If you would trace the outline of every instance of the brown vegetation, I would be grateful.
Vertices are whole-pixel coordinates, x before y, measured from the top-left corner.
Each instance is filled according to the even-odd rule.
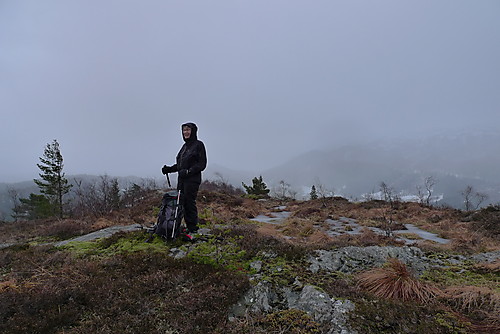
[[[246,278],[236,273],[222,271],[207,265],[200,265],[187,261],[176,261],[168,257],[153,253],[122,254],[112,258],[94,259],[78,259],[64,252],[27,248],[23,251],[2,251],[1,266],[9,269],[8,282],[3,284],[0,299],[0,333],[25,333],[44,332],[87,333],[96,332],[113,333],[164,332],[173,331],[197,333],[205,333],[223,325],[227,320],[227,309],[234,304],[248,284]]]
[[[486,287],[464,286],[457,287],[449,287],[444,290],[443,300],[447,303],[456,311],[467,315],[472,321],[474,330],[484,333],[500,333],[500,293]]]
[[[452,240],[448,246],[420,240],[416,244],[427,253],[450,252],[465,254],[500,249],[496,227],[498,209],[490,208],[471,214],[447,208],[437,208],[414,203],[401,203],[391,206],[383,201],[354,203],[338,197],[309,201],[290,201],[285,205],[292,215],[281,224],[261,224],[248,220],[260,214],[269,214],[285,203],[274,200],[258,201],[245,198],[229,189],[223,192],[204,189],[199,193],[198,204],[201,222],[212,229],[213,238],[210,242],[218,247],[229,244],[242,254],[235,271],[219,265],[200,264],[189,259],[175,260],[163,253],[140,251],[103,256],[93,253],[78,255],[48,246],[31,246],[69,238],[112,226],[136,223],[147,225],[154,223],[163,193],[156,191],[147,192],[131,206],[110,212],[100,217],[87,216],[69,219],[42,220],[0,224],[0,242],[19,244],[0,250],[0,333],[48,332],[71,333],[101,332],[106,333],[280,333],[319,333],[323,329],[305,313],[294,310],[283,311],[228,321],[229,307],[235,303],[249,286],[248,263],[258,258],[288,261],[279,274],[284,282],[293,281],[298,277],[301,282],[317,286],[333,296],[351,299],[357,304],[353,322],[361,332],[370,333],[415,331],[462,332],[458,319],[472,322],[472,332],[493,332],[498,329],[499,297],[490,279],[499,273],[499,262],[474,265],[471,270],[489,277],[489,286],[456,285],[447,286],[440,280],[435,286],[415,278],[402,262],[391,260],[385,267],[373,269],[354,277],[338,273],[310,273],[304,264],[304,257],[313,249],[329,249],[346,246],[403,245],[401,241],[378,234],[365,227],[360,234],[332,236],[326,233],[325,219],[353,218],[365,226],[376,226],[382,223],[388,213],[400,224],[410,223]],[[125,238],[143,238],[139,233],[135,236],[120,235],[101,242],[99,247],[106,248]]]
[[[422,282],[415,278],[404,263],[394,258],[388,261],[387,265],[381,268],[372,269],[362,273],[358,276],[359,286],[366,291],[372,293],[378,297],[399,300],[406,302],[411,302],[428,303],[434,300],[436,296],[440,294],[438,289],[428,284]]]

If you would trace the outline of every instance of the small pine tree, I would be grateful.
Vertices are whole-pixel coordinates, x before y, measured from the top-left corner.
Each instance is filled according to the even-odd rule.
[[[28,198],[21,198],[19,199],[21,203],[18,209],[19,211],[17,218],[21,217],[25,217],[28,219],[42,219],[47,218],[53,215],[53,206],[47,197],[43,195],[39,195],[31,193]]]
[[[252,186],[248,186],[242,182],[243,187],[244,187],[247,192],[248,195],[257,197],[258,198],[267,198],[270,191],[267,187],[267,186],[264,182],[262,176],[258,177],[254,177],[252,180]]]
[[[42,180],[35,179],[34,181],[39,188],[41,193],[47,197],[53,208],[54,215],[63,218],[63,196],[68,193],[72,186],[65,177],[65,173],[63,171],[63,160],[57,140],[53,140],[52,144],[47,144],[43,156],[39,158],[41,163],[37,165],[41,172],[39,175]]]
[[[120,195],[120,190],[118,181],[116,178],[111,181],[110,197],[111,205],[112,210],[113,209],[119,209],[121,200]]]
[[[310,199],[313,200],[318,199],[318,195],[316,189],[317,188],[313,185],[311,189],[310,195]]]

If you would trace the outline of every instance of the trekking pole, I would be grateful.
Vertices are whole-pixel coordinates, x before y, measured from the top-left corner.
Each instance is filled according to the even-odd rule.
[[[169,178],[169,174],[167,172],[166,177],[168,184],[168,185],[171,189],[171,183]]]
[[[174,225],[172,231],[172,238],[173,240],[174,236],[176,228],[176,223],[177,219],[178,211],[180,200],[181,190],[178,190],[177,200],[176,207],[174,215]]]

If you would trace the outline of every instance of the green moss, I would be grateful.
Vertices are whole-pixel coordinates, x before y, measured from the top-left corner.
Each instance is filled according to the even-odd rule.
[[[215,213],[214,215],[213,209],[206,207],[199,214],[200,223],[201,222],[205,223],[200,225],[202,225],[206,227],[209,227],[215,224],[220,223],[220,220],[216,218]]]
[[[500,280],[500,274],[492,272],[482,273],[474,270],[471,265],[466,264],[462,266],[455,266],[444,269],[445,268],[437,268],[431,269],[423,273],[421,279],[440,284],[445,286],[464,285],[482,287],[488,287],[500,293],[500,288],[498,284]]]
[[[223,240],[213,237],[208,237],[206,242],[198,243],[189,248],[188,257],[197,263],[213,265],[235,270],[248,270],[249,266],[249,262],[245,260],[246,252],[239,247],[234,238],[230,238]]]
[[[435,315],[434,319],[437,324],[443,328],[445,328],[448,332],[453,333],[461,334],[462,333],[467,333],[466,328],[466,324],[459,322],[457,318],[451,313],[450,312],[442,311],[444,312],[439,312]]]
[[[37,237],[31,240],[29,243],[32,246],[38,246],[42,245],[59,241],[62,239],[55,236],[39,236],[41,237]]]
[[[152,216],[157,217],[158,217],[160,211],[160,207],[153,207],[152,210]]]
[[[146,236],[141,232],[134,232],[136,233],[120,234],[108,238],[85,242],[74,241],[69,243],[61,248],[72,252],[80,256],[98,255],[101,256],[111,256],[122,253],[147,252],[167,252],[168,248],[162,239],[156,236],[149,243],[145,242]]]
[[[451,258],[456,256],[456,254],[454,254],[447,252],[432,252],[434,253],[429,253],[425,255],[430,259],[436,259],[445,261],[451,259]]]
[[[259,257],[255,259],[262,261],[262,267],[258,281],[265,281],[280,285],[286,286],[292,284],[295,280],[295,278],[299,275],[293,263],[289,261],[282,257],[268,258],[259,258]]]
[[[69,251],[75,254],[80,256],[89,255],[97,255],[100,253],[99,250],[98,242],[96,241],[83,242],[79,241],[72,241],[74,242],[70,242],[60,248]]]

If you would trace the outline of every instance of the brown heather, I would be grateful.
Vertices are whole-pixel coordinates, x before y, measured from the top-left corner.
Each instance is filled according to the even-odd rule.
[[[427,255],[466,254],[500,249],[498,238],[498,207],[493,207],[471,214],[447,208],[438,208],[411,203],[401,203],[393,207],[382,201],[355,203],[338,197],[311,201],[256,201],[241,197],[230,188],[200,190],[198,201],[203,224],[211,229],[221,248],[227,243],[244,253],[232,269],[197,263],[189,259],[175,260],[167,255],[169,244],[162,253],[140,251],[103,256],[92,253],[77,256],[67,250],[56,249],[46,243],[81,235],[106,227],[136,223],[147,224],[153,222],[163,193],[152,190],[133,205],[102,216],[80,216],[69,219],[42,220],[0,224],[0,242],[17,244],[0,250],[0,333],[168,333],[173,334],[196,333],[252,334],[269,333],[320,333],[324,330],[305,313],[295,310],[282,310],[269,314],[254,314],[229,322],[228,317],[229,309],[249,289],[248,264],[264,254],[272,255],[265,267],[275,261],[283,271],[281,275],[271,267],[262,269],[273,278],[290,285],[297,279],[302,283],[315,285],[333,297],[349,299],[357,305],[350,317],[350,325],[360,333],[498,333],[499,296],[495,284],[499,266],[498,262],[479,264],[472,268],[475,275],[458,287],[441,277],[438,289],[414,277],[405,264],[393,259],[384,267],[369,270],[357,276],[326,272],[311,273],[304,259],[313,249],[333,249],[345,246],[404,245],[393,238],[380,235],[366,228],[358,235],[345,234],[333,237],[327,234],[325,219],[352,218],[367,227],[380,225],[389,211],[395,221],[402,224],[410,223],[452,240],[447,246],[419,239],[417,244]],[[259,214],[270,214],[278,205],[285,205],[292,216],[281,225],[259,224],[248,220]],[[117,235],[100,242],[100,248],[111,248],[121,241],[130,242],[145,237],[134,233]],[[487,288],[475,283],[478,274],[481,282],[486,282]]]

